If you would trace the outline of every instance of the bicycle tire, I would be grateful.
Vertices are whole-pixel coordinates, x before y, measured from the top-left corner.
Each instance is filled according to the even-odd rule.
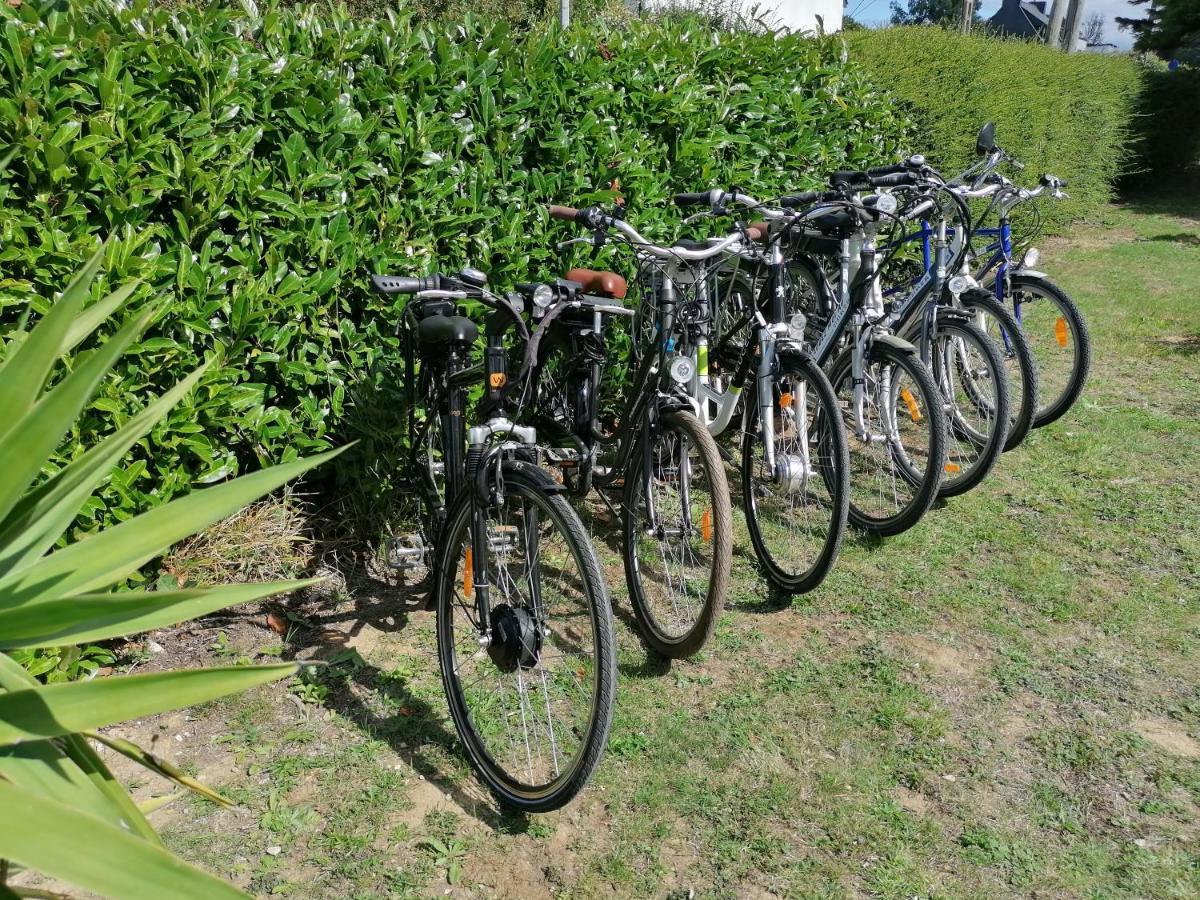
[[[644,640],[656,654],[669,658],[689,657],[700,651],[714,631],[727,594],[732,556],[732,519],[729,490],[724,467],[715,440],[698,418],[690,412],[676,411],[660,415],[657,435],[672,433],[697,450],[697,461],[703,469],[711,497],[708,508],[710,535],[704,536],[704,510],[700,515],[702,541],[712,545],[703,598],[695,615],[690,615],[684,626],[672,632],[666,629],[646,589],[646,583],[657,569],[638,557],[642,506],[642,473],[645,448],[640,440],[634,450],[625,480],[623,515],[625,573],[632,606]],[[688,544],[680,549],[680,567],[685,565],[684,556],[693,552],[690,532]],[[694,519],[689,501],[688,519]],[[661,546],[665,540],[657,537],[656,543]],[[665,559],[661,568],[667,569]]]
[[[782,546],[772,550],[774,528],[764,526],[758,490],[754,480],[754,472],[760,461],[762,445],[757,404],[748,398],[742,445],[741,474],[744,511],[753,548],[767,578],[774,587],[789,594],[803,593],[816,589],[832,568],[838,556],[846,528],[849,502],[849,451],[836,396],[824,372],[809,357],[790,354],[780,357],[775,390],[777,409],[792,408],[796,392],[793,383],[784,382],[789,389],[790,403],[782,407],[781,379],[803,380],[814,389],[817,410],[810,426],[817,434],[817,468],[828,496],[828,503],[816,496],[816,506],[826,505],[831,519],[823,539],[817,538],[821,545],[807,569],[797,571],[800,566],[787,567],[781,560],[788,547],[797,548],[804,543],[795,535],[780,535]],[[808,494],[806,483],[798,488]],[[783,488],[783,495],[796,490]],[[810,461],[814,450],[808,449]],[[776,453],[783,445],[777,442]]]
[[[573,621],[570,631],[553,632],[554,622],[546,625],[547,634],[538,638],[537,664],[526,669],[531,673],[540,668],[553,760],[558,768],[550,698],[551,688],[566,690],[563,686],[586,681],[587,658],[591,658],[593,697],[589,714],[579,729],[561,728],[561,738],[578,737],[578,747],[569,765],[544,784],[522,782],[501,765],[473,719],[464,688],[460,677],[463,664],[456,649],[454,600],[458,595],[458,577],[464,558],[460,549],[469,546],[471,516],[475,507],[470,489],[462,490],[454,502],[440,546],[436,594],[438,651],[443,683],[453,721],[472,768],[502,805],[525,812],[545,812],[560,808],[580,793],[602,758],[611,724],[616,683],[615,636],[610,602],[599,562],[581,521],[561,493],[540,487],[534,479],[517,477],[505,471],[506,511],[529,502],[548,517],[556,532],[562,535],[565,551],[577,568],[581,600],[585,603],[592,633],[590,657],[572,661],[546,682],[546,646],[568,647],[583,626]],[[502,670],[491,655],[493,645],[482,649],[475,633],[466,633],[461,644],[474,652],[464,660],[475,660],[481,653],[491,659],[497,672]],[[539,543],[536,555],[540,562],[548,551]],[[460,601],[464,618],[470,621],[466,601]],[[536,705],[531,701],[521,707],[522,716]],[[530,754],[528,731],[526,735],[526,754]],[[493,604],[492,613],[497,614],[501,606]],[[495,587],[501,580],[488,578]],[[517,664],[518,674],[527,667]],[[489,563],[498,555],[489,553]],[[489,675],[486,662],[480,666]],[[510,579],[518,587],[521,580]]]

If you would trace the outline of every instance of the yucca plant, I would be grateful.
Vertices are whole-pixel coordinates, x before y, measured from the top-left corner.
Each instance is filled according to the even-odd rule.
[[[132,283],[85,307],[89,289],[105,255],[99,250],[34,326],[9,335],[0,368],[0,652],[98,641],[168,626],[221,608],[296,589],[311,582],[290,581],[189,590],[111,590],[174,544],[329,458],[336,451],[259,471],[182,497],[112,527],[72,540],[64,539],[82,505],[128,452],[201,379],[201,369],[143,407],[104,439],[53,472],[48,462],[115,362],[156,314],[153,305],[131,315],[109,338],[87,353],[71,352],[125,305],[137,286]],[[0,653],[0,897],[44,894],[9,884],[9,875],[22,866],[103,896],[198,898],[244,896],[238,889],[172,856],[90,743],[100,743],[180,785],[222,803],[224,799],[133,744],[97,731],[123,721],[192,705],[291,675],[295,663],[177,671],[42,685],[8,655]]]

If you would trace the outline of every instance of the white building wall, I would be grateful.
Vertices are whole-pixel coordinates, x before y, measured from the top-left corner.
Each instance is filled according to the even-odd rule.
[[[842,0],[765,0],[761,5],[765,8],[772,8],[780,22],[793,30],[813,31],[817,28],[816,18],[818,14],[822,19],[826,33],[840,31],[842,26],[843,8]]]
[[[770,24],[786,27],[794,31],[815,31],[817,27],[817,16],[821,16],[826,34],[842,30],[843,7],[842,0],[742,0],[742,6],[747,11],[756,6]],[[645,8],[673,5],[687,8],[690,0],[632,0],[632,6]]]

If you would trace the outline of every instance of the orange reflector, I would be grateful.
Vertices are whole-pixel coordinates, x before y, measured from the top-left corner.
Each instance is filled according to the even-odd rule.
[[[793,400],[791,392],[783,392],[780,397],[780,407],[784,409],[788,409],[792,407]]]
[[[473,547],[467,546],[465,553],[463,579],[463,589],[465,597],[469,599],[473,597]]]
[[[1068,342],[1068,329],[1066,319],[1060,316],[1055,323],[1055,337],[1060,347],[1066,347]]]
[[[909,414],[914,422],[919,422],[923,419],[916,399],[912,393],[908,388],[901,388],[900,395],[907,408]]]
[[[701,517],[701,530],[703,542],[710,543],[712,539],[712,517],[710,509],[705,509]]]
[[[957,473],[961,471],[961,467],[957,464],[952,462],[947,462],[944,467],[944,471],[948,473]]]

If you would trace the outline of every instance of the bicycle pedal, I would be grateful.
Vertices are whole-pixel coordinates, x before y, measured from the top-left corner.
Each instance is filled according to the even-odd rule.
[[[386,547],[386,562],[390,568],[400,570],[411,570],[419,568],[428,568],[430,551],[420,534],[410,534],[393,537],[389,540]]]

